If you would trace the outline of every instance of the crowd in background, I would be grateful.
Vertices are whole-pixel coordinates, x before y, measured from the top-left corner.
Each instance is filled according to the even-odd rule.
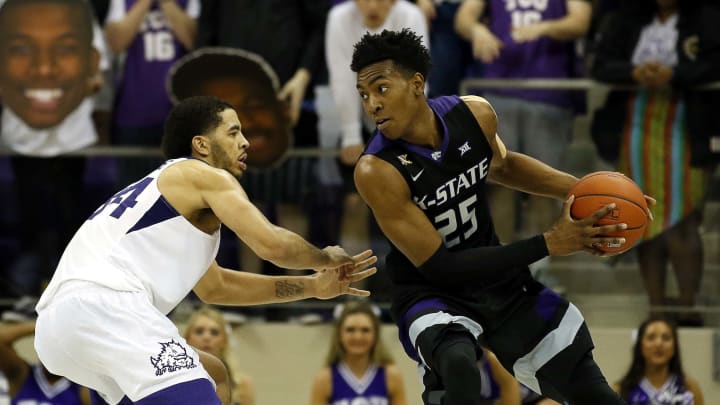
[[[718,13],[715,1],[640,0],[629,2],[606,0],[334,0],[92,0],[96,21],[93,53],[84,56],[93,62],[74,73],[52,64],[25,74],[6,66],[0,69],[0,100],[7,105],[2,114],[2,142],[11,155],[0,156],[0,251],[5,259],[0,266],[0,298],[37,297],[52,273],[63,248],[79,225],[111,192],[140,178],[162,162],[161,156],[131,157],[77,156],[72,153],[90,145],[158,147],[164,119],[175,100],[193,94],[223,94],[237,109],[247,136],[256,146],[257,166],[240,181],[270,219],[301,231],[318,247],[340,243],[357,250],[370,245],[380,257],[388,247],[354,190],[351,175],[353,165],[375,127],[363,117],[349,64],[353,45],[363,33],[409,27],[420,34],[431,51],[433,65],[427,90],[429,97],[458,93],[463,78],[591,78],[611,84],[640,84],[639,90],[613,91],[594,118],[591,133],[601,160],[629,176],[658,201],[655,218],[636,254],[651,305],[695,305],[702,275],[703,257],[700,224],[709,178],[718,160],[718,122],[711,117],[720,103],[716,92],[690,90],[695,86],[720,80],[720,35],[712,24]],[[499,130],[508,146],[561,168],[573,136],[574,117],[586,113],[584,93],[553,90],[470,89],[489,98],[499,117]],[[498,190],[491,195],[494,219],[500,239],[508,242],[545,229],[559,207],[550,199],[535,200]],[[29,83],[48,82],[72,73],[81,86],[73,110],[54,120],[11,109],[15,88],[2,81],[25,82],[25,96],[34,100],[36,109],[49,108],[57,95],[51,90],[33,90]],[[277,274],[283,271],[253,258],[230,233],[224,235],[218,262],[252,271]],[[265,90],[225,68],[240,60],[249,60],[268,75]],[[286,149],[306,147],[337,151],[337,156],[283,158]],[[668,262],[677,273],[680,298],[666,298],[664,281]],[[381,270],[369,287],[380,302],[387,297],[387,282]],[[677,319],[683,325],[703,324],[699,315],[690,313]],[[3,61],[24,49],[2,43]],[[219,58],[200,67],[192,64],[209,55]],[[267,109],[274,109],[268,119],[273,129],[262,122]],[[34,18],[37,25],[52,23],[41,18]],[[267,134],[278,130],[280,141]]]
[[[245,133],[256,146],[256,167],[240,181],[270,219],[302,231],[317,247],[341,243],[352,251],[371,246],[380,257],[388,247],[353,189],[351,170],[375,127],[363,117],[350,64],[352,46],[364,32],[410,28],[422,36],[431,53],[433,64],[426,91],[430,97],[458,93],[465,78],[591,78],[611,84],[641,86],[611,92],[603,106],[592,114],[591,135],[601,160],[635,180],[650,195],[658,199],[653,221],[636,253],[651,306],[675,304],[691,307],[696,303],[703,271],[702,211],[711,175],[720,157],[720,122],[713,115],[720,106],[718,92],[692,90],[696,86],[720,80],[720,12],[715,1],[619,0],[225,0],[91,0],[97,23],[92,49],[83,53],[86,63],[69,70],[50,60],[24,72],[17,64],[0,67],[1,137],[6,155],[0,156],[0,286],[0,298],[37,297],[49,279],[64,247],[78,226],[115,190],[139,179],[162,162],[161,156],[119,157],[73,155],[91,144],[158,148],[165,118],[174,101],[195,94],[221,95],[237,108]],[[561,168],[573,138],[575,116],[587,114],[584,93],[552,90],[471,90],[490,99],[500,119],[499,131],[509,147]],[[352,397],[354,393],[333,391],[332,382],[345,378],[352,385],[351,373],[386,377],[372,394],[402,405],[406,401],[401,377],[379,342],[380,311],[354,304],[339,313],[326,366],[315,376],[311,404]],[[694,327],[704,322],[698,313],[682,312],[671,321],[657,315],[641,325],[630,370],[615,388],[630,402],[670,399],[682,404],[703,404],[697,382],[685,376],[679,356],[675,323]],[[547,228],[558,208],[553,201],[529,199],[498,190],[491,197],[499,237],[506,243]],[[0,330],[0,367],[10,382],[0,385],[0,395],[21,395],[26,380],[57,382],[60,378],[25,362],[10,350],[14,341],[33,332],[31,323]],[[227,327],[221,313],[205,308],[190,318],[185,338],[193,345],[229,361]],[[488,374],[488,402],[519,403],[522,391],[527,403],[548,404],[507,379],[489,357],[484,367]],[[272,274],[283,272],[268,263],[260,263],[229,233],[224,234],[218,261],[225,266]],[[8,24],[0,30],[0,66],[9,60],[24,60],[30,51],[12,38]],[[255,403],[253,381],[231,364],[237,404]],[[337,151],[336,156],[284,157],[288,148],[317,148]],[[17,27],[50,26],[56,22],[50,14],[38,14],[16,22]],[[368,287],[378,302],[387,298],[387,282],[381,270]],[[679,298],[667,298],[665,282],[668,264],[677,273]],[[42,113],[67,99],[72,107],[56,116]],[[67,382],[68,395],[88,400],[86,391]],[[344,346],[354,333],[362,343],[352,351]],[[264,312],[266,319],[287,319],[287,313]],[[59,47],[60,57],[75,50]],[[544,261],[535,265],[538,271],[549,265]],[[33,101],[23,110],[23,97]]]

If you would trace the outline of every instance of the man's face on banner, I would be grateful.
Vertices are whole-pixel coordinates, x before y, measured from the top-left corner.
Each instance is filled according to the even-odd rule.
[[[87,29],[82,27],[89,23],[83,19],[84,13],[78,6],[49,2],[14,5],[6,11],[0,23],[0,96],[4,104],[28,125],[36,129],[44,129],[58,125],[79,106],[90,90],[90,80],[98,71],[99,55],[92,45]]]
[[[242,132],[250,143],[247,160],[250,167],[263,168],[274,165],[285,155],[290,143],[290,125],[282,103],[277,98],[273,91],[254,80],[236,77],[228,78],[218,77],[202,78],[202,83],[198,84],[196,95],[211,95],[226,101],[233,106],[237,113],[242,126]]]

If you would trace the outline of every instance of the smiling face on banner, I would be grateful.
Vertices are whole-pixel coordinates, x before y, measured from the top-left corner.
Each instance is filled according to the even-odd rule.
[[[8,0],[0,9],[0,97],[5,107],[11,110],[30,127],[37,129],[51,128],[59,124],[77,108],[90,91],[90,80],[98,73],[99,55],[92,45],[92,15],[85,0],[64,1],[40,0]]]
[[[231,104],[236,111],[242,127],[242,132],[249,142],[247,163],[250,168],[266,168],[275,166],[283,161],[292,140],[290,123],[285,105],[277,97],[277,79],[267,63],[258,56],[241,50],[222,48],[206,48],[194,52],[179,60],[171,70],[169,84],[172,99],[176,101],[192,96],[215,96]]]

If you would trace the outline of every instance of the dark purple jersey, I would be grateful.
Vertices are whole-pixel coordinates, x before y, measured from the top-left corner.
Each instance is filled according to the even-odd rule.
[[[80,392],[80,386],[62,377],[54,383],[48,382],[40,365],[34,365],[30,371],[18,394],[12,400],[11,405],[77,405],[81,404],[79,390]]]
[[[165,87],[165,83],[168,72],[173,63],[187,52],[170,29],[168,22],[159,6],[154,2],[144,19],[138,32],[127,50],[123,73],[117,88],[115,111],[117,125],[123,127],[139,127],[162,124],[172,106]],[[189,0],[176,0],[179,7],[187,11]],[[124,0],[126,13],[138,0]]]
[[[489,28],[498,39],[503,42],[498,59],[486,65],[484,76],[488,78],[567,78],[573,76],[575,59],[574,41],[559,41],[545,36],[532,41],[517,43],[512,39],[512,28],[564,17],[567,13],[566,4],[567,0],[489,0],[486,2],[490,20]],[[524,99],[545,102],[564,107],[571,107],[572,99],[566,92],[546,90],[507,90],[492,90],[493,93],[516,96]]]

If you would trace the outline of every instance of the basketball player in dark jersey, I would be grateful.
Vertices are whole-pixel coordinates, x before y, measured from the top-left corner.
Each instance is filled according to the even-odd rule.
[[[565,202],[561,217],[548,232],[501,247],[495,233],[486,198],[487,180],[529,193],[563,199],[578,179],[529,157],[507,150],[496,133],[497,119],[491,106],[478,96],[424,98],[425,81],[430,59],[418,36],[406,29],[400,32],[384,31],[379,34],[366,34],[355,47],[351,68],[357,75],[357,88],[367,114],[376,122],[377,131],[357,163],[354,176],[357,188],[393,246],[385,264],[394,286],[392,313],[400,329],[400,338],[408,355],[422,365],[425,404],[479,405],[481,380],[475,361],[482,355],[478,342],[490,348],[517,379],[535,391],[561,402],[576,405],[612,405],[625,403],[611,390],[592,356],[593,342],[579,309],[532,278],[527,265],[548,255],[568,255],[581,251],[599,254],[598,245],[624,243],[624,238],[609,238],[600,235],[626,228],[626,224],[592,226],[613,209],[612,204],[602,208],[589,217],[573,221],[569,214],[573,196]]]

